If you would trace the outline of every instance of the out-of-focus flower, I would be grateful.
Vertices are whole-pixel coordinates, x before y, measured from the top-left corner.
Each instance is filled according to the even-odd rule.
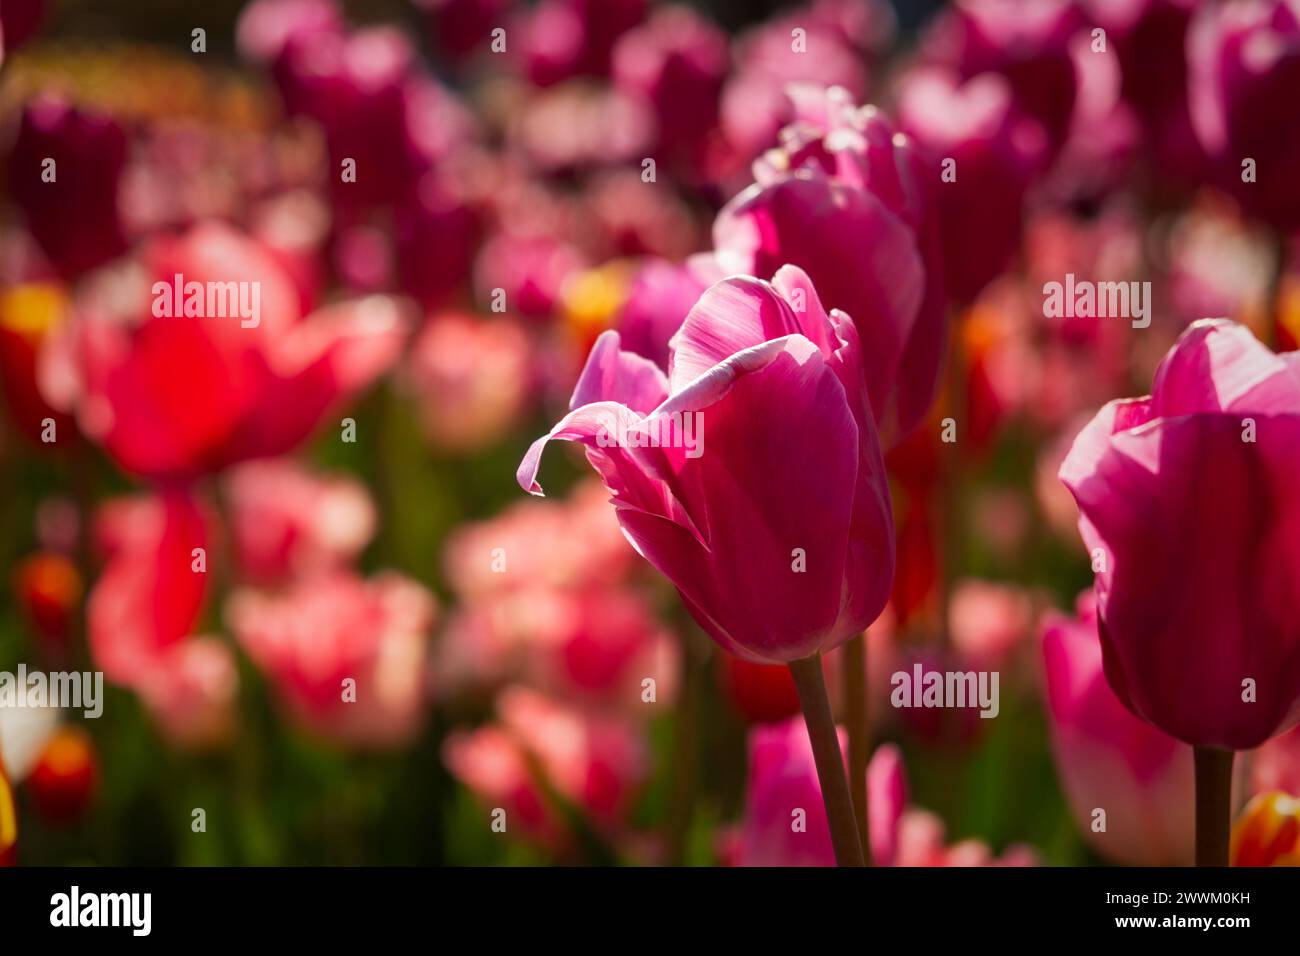
[[[567,590],[537,587],[501,594],[461,609],[450,623],[438,649],[437,668],[440,688],[466,685],[489,687],[521,682],[567,701],[629,713],[648,713],[646,704],[671,702],[676,691],[678,647],[671,634],[657,622],[647,601],[634,591],[617,588]],[[645,679],[654,680],[654,701],[645,700]]]
[[[499,311],[500,294],[504,293],[503,303],[505,310],[538,320],[548,319],[553,316],[564,281],[586,265],[585,258],[578,249],[558,237],[544,235],[524,236],[503,232],[484,243],[479,253],[474,270],[474,282],[477,298],[483,307]]]
[[[24,780],[38,761],[48,742],[59,730],[63,711],[56,707],[30,706],[0,706],[0,762],[8,773],[10,782],[16,784]]]
[[[1043,636],[1047,694],[1054,753],[1062,784],[1078,826],[1096,850],[1108,858],[1125,864],[1155,866],[1191,865],[1194,854],[1194,807],[1187,797],[1194,787],[1191,749],[1131,714],[1111,689],[1104,676],[1095,605],[1090,591],[1079,598],[1077,618],[1053,615],[1047,621]]]
[[[623,347],[628,351],[643,356],[662,368],[667,368],[670,352],[670,340],[680,327],[683,319],[705,291],[708,283],[687,264],[676,264],[658,260],[647,260],[637,271],[628,288],[626,297],[618,314],[617,327]]]
[[[441,307],[467,286],[474,254],[481,228],[478,214],[447,184],[433,174],[428,174],[421,180],[415,199],[397,208],[393,226],[393,267],[398,288],[427,308]]]
[[[1079,435],[1060,472],[1081,510],[1080,531],[1094,561],[1101,638],[1109,683],[1130,710],[1179,740],[1202,747],[1249,750],[1300,721],[1300,634],[1295,594],[1300,593],[1300,568],[1292,529],[1300,526],[1300,513],[1289,485],[1300,464],[1300,382],[1294,354],[1275,355],[1244,328],[1226,320],[1203,320],[1191,326],[1159,365],[1150,397],[1110,402]]]
[[[16,849],[18,832],[16,806],[12,788],[5,770],[3,754],[0,754],[0,866],[15,866],[17,854]]]
[[[800,88],[792,94],[796,107],[795,122],[783,131],[783,147],[754,164],[757,182],[726,205],[714,223],[714,242],[723,271],[767,276],[788,262],[806,271],[826,306],[848,313],[864,346],[862,363],[873,412],[887,445],[904,436],[925,416],[935,393],[945,337],[945,312],[940,245],[930,170],[907,139],[874,107],[857,108],[844,89]]]
[[[426,432],[435,446],[453,451],[468,451],[491,445],[518,420],[533,389],[533,350],[526,331],[508,317],[484,318],[465,313],[449,312],[431,316],[415,339],[405,366],[406,379],[417,399]]]
[[[491,519],[462,526],[449,537],[445,552],[446,575],[457,592],[466,602],[490,597],[503,592],[540,587],[575,588],[614,584],[626,577],[634,556],[608,505],[604,487],[594,480],[581,483],[565,500],[528,500],[509,507]]]
[[[57,659],[67,652],[72,623],[83,594],[83,583],[75,565],[67,556],[56,552],[42,551],[29,556],[20,563],[15,573],[14,591],[19,605],[31,626],[41,640],[43,648]]]
[[[538,86],[548,86],[575,76],[605,76],[609,75],[611,55],[618,39],[645,19],[648,6],[647,0],[542,0],[535,5],[521,12],[507,32],[511,39],[507,50],[512,53],[527,77]]]
[[[236,721],[235,707],[238,690],[238,670],[232,649],[225,642],[214,636],[200,634],[174,645],[161,653],[138,684],[138,691],[142,700],[165,737],[174,744],[187,749],[206,749],[221,746],[230,740]]]
[[[1078,5],[1057,0],[961,0],[936,19],[924,41],[925,55],[957,71],[964,81],[990,72],[1006,79],[1020,108],[1042,125],[1057,146],[1063,142],[1072,117],[1078,84],[1070,52],[1071,41],[1086,22]]]
[[[501,722],[470,731],[453,732],[444,743],[443,758],[451,773],[491,807],[505,809],[507,832],[521,832],[559,852],[568,848],[573,836],[555,799],[565,801],[607,837],[624,829],[631,802],[649,771],[649,757],[638,729],[606,716],[592,717],[522,687],[513,687],[500,694],[497,710]]]
[[[1020,209],[1034,176],[1046,165],[1046,143],[1040,128],[1018,111],[1009,83],[1002,77],[986,73],[964,82],[943,70],[921,69],[907,75],[899,95],[899,121],[936,163],[947,165],[950,178],[937,188],[947,292],[960,303],[970,303],[986,285],[1009,265],[1019,245],[1023,227]]]
[[[273,63],[290,41],[299,37],[309,37],[321,34],[342,35],[346,29],[341,11],[334,0],[255,0],[242,9],[236,26],[236,40],[239,51],[244,56],[259,63]]]
[[[1223,316],[1241,322],[1259,335],[1267,335],[1269,330],[1268,299],[1272,268],[1268,229],[1249,225],[1239,216],[1207,203],[1192,208],[1173,222],[1167,240],[1169,300],[1176,320],[1185,325],[1205,316]]]
[[[719,654],[717,660],[724,690],[729,700],[747,721],[758,724],[780,722],[801,713],[796,687],[787,666],[754,663],[729,653]]]
[[[973,579],[957,583],[950,598],[950,633],[953,648],[965,659],[982,666],[995,668],[1006,661],[1020,643],[1028,637],[1033,619],[1033,603],[1030,595],[1022,589],[1011,585]]]
[[[429,692],[426,682],[426,654],[436,608],[432,596],[417,583],[389,572],[368,581],[339,571],[301,581],[278,594],[244,590],[234,593],[228,604],[228,621],[238,642],[269,679],[292,715],[310,730],[328,738],[363,747],[395,746],[410,740],[422,724]]]
[[[25,105],[8,163],[9,192],[21,209],[31,232],[55,268],[65,277],[73,278],[122,254],[127,247],[119,210],[119,185],[126,160],[127,142],[122,128],[111,118],[79,109],[56,97],[42,95]]]
[[[615,499],[620,525],[639,552],[675,584],[693,618],[724,647],[755,662],[790,662],[831,649],[865,629],[885,606],[893,571],[893,530],[888,488],[863,380],[857,335],[850,317],[834,309],[828,316],[805,272],[787,265],[769,282],[735,276],[711,287],[690,312],[672,342],[669,376],[644,358],[621,350],[618,333],[608,331],[597,340],[570,403],[573,411],[532,446],[517,470],[520,487],[540,495],[536,477],[545,444],[554,439],[579,441]]]
[[[208,592],[208,572],[216,570],[216,556],[207,552],[213,545],[210,517],[201,503],[184,491],[172,490],[155,495],[113,500],[102,508],[97,523],[97,537],[108,561],[90,593],[87,606],[88,641],[94,661],[109,680],[130,687],[139,687],[162,654],[192,634]]]
[[[12,52],[38,32],[44,21],[46,13],[46,0],[6,0],[0,12],[0,63],[5,51]]]
[[[160,240],[146,254],[145,278],[128,277],[114,298],[103,289],[88,290],[75,318],[64,326],[45,352],[41,384],[53,405],[76,410],[84,432],[99,441],[125,469],[152,478],[186,478],[252,458],[283,454],[305,440],[331,410],[393,363],[401,344],[406,319],[395,302],[379,297],[332,305],[302,319],[294,285],[264,249],[227,227],[209,222],[174,240]],[[175,315],[176,275],[183,284],[182,315]]]
[[[35,807],[42,818],[50,823],[63,826],[74,824],[81,818],[95,798],[98,787],[99,769],[94,744],[88,733],[75,725],[63,725],[48,742],[27,781]]]
[[[536,168],[554,174],[572,173],[594,167],[605,168],[639,164],[653,143],[655,120],[651,105],[644,99],[612,86],[572,82],[541,92],[529,101],[528,108],[517,115],[509,131],[510,139]]]
[[[260,585],[275,585],[326,570],[342,568],[356,558],[374,536],[376,509],[364,485],[347,476],[318,476],[290,459],[270,459],[251,462],[232,468],[224,477],[231,543],[239,576],[243,581]]]
[[[440,51],[455,62],[462,62],[471,58],[474,54],[486,52],[489,48],[491,30],[506,25],[506,15],[512,0],[416,0],[416,5],[425,11],[429,19],[432,39]]]
[[[808,734],[798,718],[780,724],[755,727],[750,733],[745,815],[737,843],[734,863],[746,866],[834,866],[835,859]],[[882,866],[967,866],[1032,865],[1036,858],[1027,848],[1013,847],[999,860],[981,841],[969,840],[953,846],[945,846],[943,824],[931,814],[908,807],[906,775],[899,752],[892,744],[878,747],[867,769],[869,836],[873,861]]]
[[[718,123],[720,93],[730,64],[726,34],[686,6],[668,5],[657,9],[646,23],[625,33],[613,51],[613,80],[620,88],[645,97],[652,105],[657,121],[657,156],[682,162],[688,168],[698,164],[706,139]]]
[[[1269,740],[1251,756],[1250,793],[1255,794],[1271,790],[1279,790],[1300,798],[1300,729],[1295,729]]]
[[[1300,96],[1300,11],[1293,0],[1238,0],[1232,3],[1201,5],[1190,28],[1187,47],[1190,64],[1190,99],[1193,125],[1200,142],[1217,167],[1221,183],[1251,213],[1286,231],[1300,226],[1300,184],[1293,172],[1300,163],[1300,145],[1284,117],[1286,104]]]
[[[1280,792],[1267,792],[1257,796],[1250,802],[1234,824],[1231,842],[1231,866],[1267,867],[1272,866],[1294,867],[1300,866],[1300,800]]]
[[[9,415],[20,432],[42,448],[63,448],[77,439],[75,423],[69,416],[52,408],[41,394],[38,383],[39,354],[44,343],[66,319],[69,307],[68,298],[62,286],[55,283],[25,283],[0,291],[0,386]],[[48,422],[53,422],[53,431],[48,430]]]

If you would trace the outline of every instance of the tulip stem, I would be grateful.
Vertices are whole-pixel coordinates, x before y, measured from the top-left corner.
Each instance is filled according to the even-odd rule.
[[[865,631],[845,644],[844,671],[845,718],[849,737],[848,778],[854,806],[856,822],[866,863],[870,865],[870,854],[866,778],[869,750],[869,727],[866,694],[866,669],[867,665],[866,636]]]
[[[1196,866],[1229,866],[1230,807],[1231,797],[1232,769],[1235,751],[1205,747],[1194,747],[1196,839]]]
[[[864,866],[864,859],[837,732],[825,686],[820,653],[808,658],[790,662],[788,666],[794,680],[809,736],[831,833],[836,860],[839,866]]]

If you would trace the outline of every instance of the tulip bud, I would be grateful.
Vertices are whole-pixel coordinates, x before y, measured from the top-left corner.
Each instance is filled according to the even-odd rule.
[[[26,782],[30,788],[37,811],[49,823],[59,825],[72,825],[81,817],[94,798],[98,785],[99,771],[93,742],[85,730],[72,726],[64,726],[49,740]]]

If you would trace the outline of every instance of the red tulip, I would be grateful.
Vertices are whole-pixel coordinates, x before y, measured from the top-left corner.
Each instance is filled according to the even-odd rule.
[[[893,528],[883,464],[863,385],[857,337],[851,319],[840,311],[825,312],[806,274],[787,266],[769,283],[746,277],[728,278],[706,291],[673,339],[669,376],[647,360],[621,350],[618,333],[605,332],[595,344],[571,401],[572,412],[529,449],[517,472],[521,487],[540,495],[536,476],[545,444],[554,439],[580,441],[612,495],[621,526],[638,551],[675,584],[693,618],[725,648],[754,662],[792,662],[837,646],[859,633],[878,616],[887,598],[893,570]]]
[[[1081,509],[1080,530],[1094,562],[1101,639],[1107,680],[1128,709],[1172,736],[1198,747],[1232,750],[1252,748],[1300,722],[1300,555],[1296,545],[1300,513],[1292,485],[1300,463],[1300,378],[1295,353],[1274,355],[1243,327],[1226,320],[1202,320],[1189,328],[1161,362],[1150,397],[1111,402],[1078,436],[1059,473]]]
[[[1233,866],[1300,866],[1300,800],[1280,792],[1268,792],[1255,797],[1240,815],[1233,829],[1231,861]]]
[[[36,633],[55,657],[66,654],[75,613],[81,602],[83,583],[75,564],[64,555],[52,552],[38,552],[25,559],[18,567],[15,577],[15,593],[19,604]]]
[[[65,725],[50,739],[28,779],[27,784],[38,812],[46,821],[58,825],[71,825],[81,818],[94,799],[98,786],[99,770],[93,741],[85,731],[77,727]]]
[[[11,287],[0,294],[0,388],[10,417],[20,433],[41,448],[54,449],[66,447],[78,439],[75,422],[67,415],[50,407],[40,390],[41,350],[66,319],[69,304],[62,286],[52,283],[29,283]],[[54,423],[52,433],[47,427],[50,420]]]
[[[152,478],[187,478],[248,459],[285,453],[307,439],[328,413],[387,368],[400,349],[404,320],[395,303],[379,297],[330,306],[302,319],[296,290],[288,277],[262,248],[225,226],[211,223],[198,226],[175,241],[160,240],[146,254],[150,280],[118,302],[102,294],[87,301],[51,347],[56,353],[45,391],[56,404],[75,408],[84,431],[100,442],[125,469]],[[181,275],[185,286],[236,283],[244,300],[239,316],[167,317],[158,298],[173,299],[174,275]],[[255,294],[259,315],[252,315]]]

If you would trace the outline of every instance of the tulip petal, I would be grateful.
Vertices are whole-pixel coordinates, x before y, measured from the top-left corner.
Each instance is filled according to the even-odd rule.
[[[593,346],[570,401],[570,411],[592,403],[607,401],[619,403],[642,415],[650,412],[668,397],[668,379],[655,363],[637,354],[622,350],[619,332],[607,330],[599,336]]]

